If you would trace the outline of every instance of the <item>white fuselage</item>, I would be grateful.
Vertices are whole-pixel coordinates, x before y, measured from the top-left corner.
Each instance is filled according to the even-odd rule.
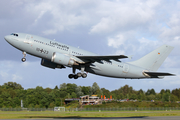
[[[54,52],[60,53],[69,56],[73,59],[80,61],[82,61],[75,57],[78,56],[96,56],[98,55],[84,50],[67,45],[59,42],[41,37],[35,35],[20,33],[18,33],[18,36],[11,35],[5,36],[6,41],[12,45],[13,46],[22,51],[37,57],[49,60],[51,60]],[[112,60],[110,61],[106,61],[102,60],[101,62],[95,62],[85,66],[85,71],[90,73],[99,75],[103,76],[119,78],[128,78],[132,79],[149,78],[142,74],[143,70],[145,70],[145,68],[143,68],[127,63],[120,62]],[[80,69],[79,66],[67,66],[70,67],[75,67],[76,69]]]

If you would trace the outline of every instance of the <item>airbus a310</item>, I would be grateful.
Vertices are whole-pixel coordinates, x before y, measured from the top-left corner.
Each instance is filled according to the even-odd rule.
[[[77,48],[52,40],[41,37],[35,35],[23,33],[13,33],[10,35],[8,35],[4,37],[6,41],[14,47],[22,51],[23,55],[22,62],[26,62],[26,58],[25,58],[27,53],[34,56],[41,58],[41,65],[47,67],[54,69],[56,68],[60,68],[60,69],[68,67],[72,68],[72,74],[67,75],[70,79],[72,78],[76,79],[80,77],[85,78],[87,77],[87,72],[98,75],[109,77],[118,78],[132,79],[153,78],[164,78],[164,76],[169,76],[174,75],[169,73],[156,72],[161,65],[173,49],[173,47],[167,45],[163,45],[150,53],[139,59],[135,61],[125,63],[120,60],[121,59],[128,58],[128,56],[122,55],[102,56]],[[79,69],[81,72],[76,73],[76,69]]]

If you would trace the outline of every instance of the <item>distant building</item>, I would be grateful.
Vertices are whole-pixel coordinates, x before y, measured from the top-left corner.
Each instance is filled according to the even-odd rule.
[[[88,95],[84,95],[86,96],[80,96],[79,104],[80,103],[82,105],[89,105],[102,104],[101,98],[100,100],[99,97],[96,96],[98,95],[94,95],[90,96]]]
[[[65,104],[67,104],[73,101],[79,101],[81,99],[77,98],[72,98],[68,99],[65,99]]]

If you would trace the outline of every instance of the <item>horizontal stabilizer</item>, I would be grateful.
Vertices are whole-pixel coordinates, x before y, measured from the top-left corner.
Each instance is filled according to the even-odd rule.
[[[150,76],[176,76],[174,74],[166,73],[154,72],[143,72],[149,75]]]

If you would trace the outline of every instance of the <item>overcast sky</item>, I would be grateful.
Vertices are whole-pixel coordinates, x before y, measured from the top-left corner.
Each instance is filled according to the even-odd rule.
[[[48,87],[52,88],[63,83],[74,83],[83,86],[91,86],[96,81],[101,88],[112,90],[117,89],[127,84],[127,85],[131,86],[136,90],[143,89],[145,92],[148,89],[154,88],[157,93],[162,89],[171,89],[180,88],[180,39],[180,0],[101,0],[0,0],[0,34],[1,38],[0,43],[0,85],[10,81],[16,82],[22,85],[25,89],[30,88],[34,88],[37,86],[41,86],[44,88]],[[51,39],[83,49],[102,55],[114,55],[116,54],[133,55],[133,60],[122,60],[125,61],[132,61],[138,59],[164,44],[170,45],[174,47],[174,49],[159,69],[158,72],[167,72],[175,74],[177,75],[173,77],[166,77],[162,79],[125,80],[125,79],[110,78],[94,75],[89,73],[87,79],[80,78],[77,80],[70,80],[67,75],[73,71],[69,68],[60,70],[59,68],[55,70],[43,67],[40,64],[41,59],[28,55],[25,63],[20,62],[23,56],[21,52],[10,45],[4,40],[4,36],[12,33],[13,32],[20,32],[33,34]]]

